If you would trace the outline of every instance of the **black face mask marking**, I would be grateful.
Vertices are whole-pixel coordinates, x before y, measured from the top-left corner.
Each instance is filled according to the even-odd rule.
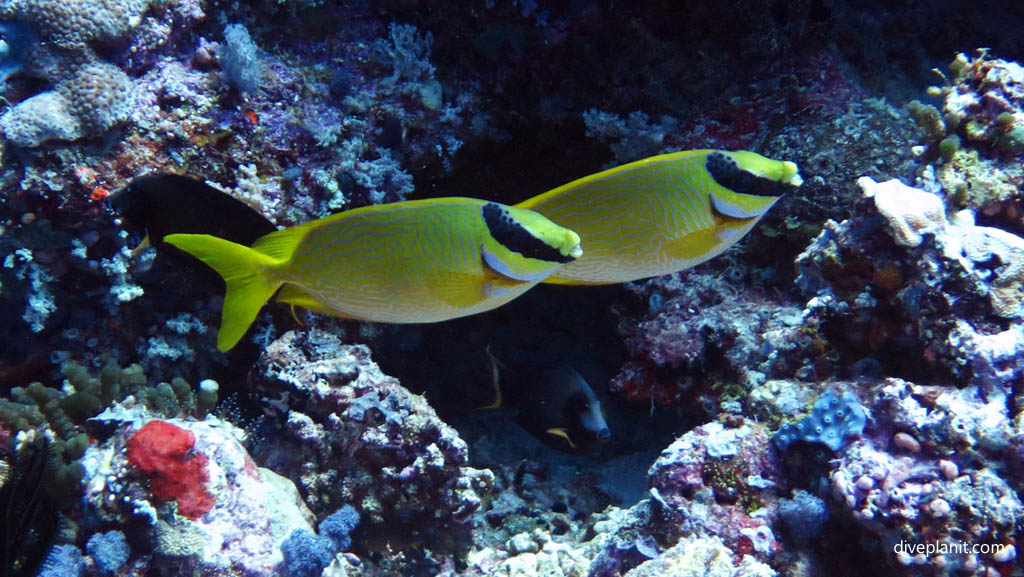
[[[536,238],[511,216],[505,208],[496,203],[486,203],[482,209],[483,217],[491,235],[495,240],[510,250],[527,258],[556,263],[571,263],[575,258],[563,254],[557,249]]]
[[[719,185],[736,193],[758,196],[773,197],[778,197],[797,187],[792,184],[769,179],[755,175],[740,168],[735,160],[722,152],[713,152],[708,155],[705,166],[711,176]]]

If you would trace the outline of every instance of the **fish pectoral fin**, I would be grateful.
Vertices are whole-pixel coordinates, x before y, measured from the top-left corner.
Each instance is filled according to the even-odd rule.
[[[576,449],[576,446],[568,434],[567,429],[559,427],[557,428],[550,428],[545,431],[546,434],[551,435],[555,437],[562,438],[566,441],[571,449]]]
[[[485,281],[482,286],[483,294],[486,298],[501,298],[517,288],[524,283],[518,282],[511,286],[506,282],[495,282]]]
[[[345,316],[332,309],[297,285],[288,283],[284,285],[277,295],[277,301],[288,304],[292,307],[292,314],[295,318],[294,307],[298,306],[317,313],[326,314],[337,316]]]

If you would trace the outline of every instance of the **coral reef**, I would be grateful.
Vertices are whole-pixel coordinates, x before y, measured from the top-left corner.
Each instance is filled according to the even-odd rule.
[[[817,372],[814,337],[801,329],[801,310],[794,304],[778,305],[766,297],[758,297],[756,291],[740,293],[735,283],[747,275],[742,269],[731,267],[721,276],[692,271],[657,278],[628,287],[647,305],[637,313],[623,308],[621,328],[632,357],[610,384],[610,389],[634,401],[649,401],[659,405],[698,403],[713,411],[735,409],[745,390],[761,384],[769,376]],[[809,356],[800,358],[805,350]]]
[[[79,494],[84,472],[80,460],[89,444],[88,422],[116,402],[124,401],[165,416],[205,414],[216,402],[216,394],[208,391],[197,398],[189,384],[180,378],[149,387],[140,365],[133,365],[123,369],[110,357],[95,377],[89,369],[72,362],[65,362],[61,369],[63,379],[61,388],[48,387],[37,381],[25,387],[13,387],[9,393],[10,399],[0,398],[0,429],[4,436],[44,434],[51,438],[54,461],[47,479],[52,484],[50,491],[62,507],[73,504]]]
[[[972,209],[980,219],[1019,234],[1024,231],[1024,204],[1019,185],[1023,176],[1019,160],[1024,154],[1024,69],[1017,63],[991,57],[986,50],[980,50],[974,59],[961,52],[948,66],[948,75],[939,71],[944,85],[930,88],[930,94],[942,100],[939,107],[914,101],[911,108],[926,137],[926,158],[931,162],[920,171],[926,190],[943,191],[951,207]]]
[[[1012,434],[1005,393],[983,394],[977,385],[961,389],[918,385],[898,379],[887,379],[865,393],[876,400],[870,409],[877,424],[876,433],[851,445],[834,464],[829,478],[833,495],[864,530],[878,536],[892,553],[894,563],[905,566],[928,566],[939,572],[984,570],[986,566],[1001,570],[1012,555],[1014,526],[1022,507],[1017,491],[991,469],[1003,458]],[[919,543],[931,544],[935,554],[919,555],[909,551]],[[962,546],[965,540],[959,528],[972,527],[969,546]],[[935,547],[945,542],[945,549]],[[897,547],[899,541],[908,546]]]
[[[1016,271],[1021,266],[1024,240],[1004,230],[974,225],[972,212],[960,211],[947,218],[941,199],[924,191],[913,189],[894,181],[879,184],[867,177],[859,181],[868,202],[863,205],[865,213],[839,224],[831,222],[797,262],[802,273],[797,282],[812,299],[804,315],[819,324],[820,332],[849,352],[848,364],[872,359],[883,364],[886,373],[912,378],[943,368],[947,381],[1002,387],[1021,374],[1020,356],[1014,353],[1020,347],[1021,277]],[[928,365],[916,362],[923,357]]]
[[[96,519],[106,523],[117,522],[137,527],[133,541],[144,543],[162,567],[185,568],[199,575],[219,575],[228,570],[244,571],[248,575],[273,575],[284,559],[281,548],[293,531],[311,531],[313,519],[292,483],[269,470],[256,466],[239,440],[245,434],[225,421],[150,420],[144,408],[122,405],[97,418],[95,426],[110,434],[103,442],[90,446],[83,457],[86,511]],[[180,456],[186,445],[191,450],[185,460]],[[143,472],[143,468],[161,473]],[[184,483],[202,483],[188,487]]]
[[[427,527],[457,527],[465,524],[493,483],[491,472],[469,468],[466,444],[451,427],[441,421],[423,398],[410,393],[395,380],[382,374],[365,346],[343,345],[334,335],[314,329],[306,332],[290,331],[267,347],[255,371],[252,385],[287,413],[286,442],[276,443],[271,452],[259,455],[262,461],[298,484],[315,512],[325,513],[347,502],[359,508],[364,523],[420,533],[418,539],[431,539],[431,535],[420,530]]]
[[[1017,572],[1024,489],[1024,75],[1019,5],[983,2],[969,8],[840,0],[712,3],[483,2],[478,6],[400,1],[0,0],[0,502],[8,513],[0,524],[20,545],[2,560],[21,574],[58,575],[382,575],[636,577],[651,575],[1011,575]],[[223,298],[205,270],[140,244],[143,235],[103,200],[140,173],[170,172],[202,178],[283,227],[373,203],[459,194],[514,203],[613,164],[688,148],[746,149],[799,162],[806,184],[781,199],[740,245],[698,268],[617,288],[537,287],[528,300],[438,332],[415,326],[377,326],[268,308],[238,350],[226,356],[213,346]],[[499,411],[469,411],[492,384],[474,377],[474,362],[496,341],[529,341],[565,365],[597,358],[592,384],[607,411],[614,438],[586,458],[550,453]],[[557,347],[559,325],[572,326],[573,347]],[[460,413],[437,390],[464,401]]]
[[[131,80],[119,67],[99,60],[93,48],[96,44],[108,44],[126,36],[141,21],[142,15],[149,7],[150,0],[133,0],[126,2],[99,0],[85,2],[23,1],[9,0],[0,5],[0,19],[23,23],[39,38],[39,43],[23,61],[31,64],[27,71],[52,80],[53,91],[45,91],[24,100],[13,107],[0,118],[0,124],[5,138],[20,146],[35,147],[50,139],[75,140],[84,136],[100,136],[117,123],[127,120],[130,110]]]
[[[730,549],[753,555],[763,561],[769,561],[779,547],[772,530],[777,514],[778,501],[776,485],[782,480],[779,464],[768,442],[768,434],[762,426],[750,423],[734,423],[734,428],[727,428],[721,423],[711,423],[696,428],[681,437],[663,451],[651,468],[650,479],[653,497],[662,505],[681,534],[696,533],[719,536]]]

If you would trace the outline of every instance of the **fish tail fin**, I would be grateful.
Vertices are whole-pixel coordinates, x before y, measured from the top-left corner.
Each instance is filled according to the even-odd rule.
[[[268,272],[272,269],[278,267],[282,261],[252,248],[209,235],[201,234],[173,234],[164,237],[164,241],[194,256],[212,268],[223,277],[226,286],[221,325],[218,332],[217,347],[220,351],[227,351],[234,347],[248,330],[262,307],[283,283]]]

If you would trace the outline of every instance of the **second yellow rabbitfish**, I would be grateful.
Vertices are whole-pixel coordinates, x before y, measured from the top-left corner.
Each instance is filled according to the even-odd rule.
[[[205,234],[171,234],[163,240],[200,259],[223,276],[227,287],[217,348],[228,351],[241,339],[267,300],[280,288],[279,301],[317,311],[359,320],[395,323],[436,322],[490,310],[508,302],[582,254],[579,235],[532,211],[470,198],[438,198],[362,207],[268,234],[248,247]]]
[[[552,274],[544,282],[560,284],[605,284],[625,282],[672,273],[701,263],[723,252],[744,236],[784,193],[799,186],[803,182],[794,163],[774,160],[746,151],[693,150],[651,157],[582,178],[522,202],[517,207],[536,211],[579,233],[586,248],[586,254]]]

